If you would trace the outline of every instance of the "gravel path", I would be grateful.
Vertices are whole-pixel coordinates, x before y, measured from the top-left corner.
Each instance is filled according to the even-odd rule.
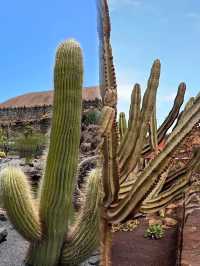
[[[9,221],[0,221],[0,227],[4,227],[7,229],[8,233],[7,240],[1,243],[0,244],[0,266],[19,266],[23,265],[23,261],[28,247],[28,242],[25,241],[13,228]]]
[[[7,240],[1,243],[0,244],[0,266],[24,266],[23,260],[24,260],[28,247],[28,242],[23,239],[16,231],[10,223],[9,221],[0,221],[0,228],[3,227],[7,229],[8,233]],[[79,266],[92,266],[99,265],[99,253],[95,252],[91,257],[89,260],[84,263],[83,263]]]

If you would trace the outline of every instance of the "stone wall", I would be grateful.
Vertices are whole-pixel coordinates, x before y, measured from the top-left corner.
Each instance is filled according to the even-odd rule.
[[[0,125],[10,124],[22,121],[30,121],[28,122],[34,121],[38,121],[44,118],[51,118],[52,116],[52,109],[53,109],[52,105],[45,105],[43,106],[28,107],[8,108],[0,108]],[[83,101],[83,110],[87,109],[96,108],[100,109],[101,105],[101,101],[98,99],[93,100],[95,101]]]
[[[2,125],[11,123],[19,121],[34,121],[39,120],[45,117],[51,117],[52,115],[52,106],[47,106],[43,105],[45,106],[38,106],[27,108],[28,107],[12,108],[1,108],[0,111],[0,124]]]
[[[38,130],[44,133],[48,132],[49,127],[50,128],[52,116],[53,106],[51,105],[44,105],[42,106],[26,107],[0,108],[0,127],[5,128],[8,135],[13,135],[13,133],[18,132],[23,129],[25,125],[29,124],[30,125],[37,130]],[[82,105],[83,107],[83,112],[93,109],[101,109],[101,101],[97,98],[93,101],[83,101]]]

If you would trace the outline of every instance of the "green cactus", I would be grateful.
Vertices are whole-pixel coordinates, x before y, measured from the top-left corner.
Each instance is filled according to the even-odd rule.
[[[175,98],[173,106],[171,110],[166,118],[157,131],[156,118],[156,113],[155,111],[150,122],[150,145],[148,142],[144,147],[142,153],[143,155],[147,155],[150,152],[154,151],[156,146],[157,145],[161,143],[166,137],[166,135],[169,129],[173,124],[176,119],[180,117],[179,112],[184,100],[184,97],[186,89],[186,84],[182,82],[179,85],[176,97]]]
[[[125,222],[129,219],[134,218],[135,213],[139,212],[148,213],[157,212],[173,201],[182,197],[190,183],[190,176],[193,170],[199,169],[200,165],[200,150],[187,166],[180,170],[172,173],[171,164],[171,156],[176,148],[192,129],[200,119],[200,94],[190,100],[187,104],[183,112],[179,114],[180,109],[183,102],[186,87],[185,83],[180,83],[173,107],[165,120],[157,130],[156,109],[156,96],[159,83],[161,65],[159,59],[155,60],[152,67],[146,90],[143,97],[141,106],[141,90],[139,85],[135,84],[132,92],[130,109],[129,114],[128,127],[125,134],[121,134],[120,143],[115,136],[117,111],[116,109],[117,103],[117,90],[114,65],[110,40],[110,33],[111,27],[107,0],[102,0],[100,6],[101,27],[100,34],[101,60],[101,93],[103,100],[103,106],[102,118],[100,122],[102,142],[101,146],[103,167],[102,173],[104,196],[102,207],[102,218],[101,222],[104,229],[101,233],[101,266],[110,266],[110,245],[107,245],[109,238],[109,224],[116,224]],[[169,129],[174,123],[177,118],[177,122],[171,133],[167,135]]]
[[[182,114],[178,114],[183,101],[186,88],[185,82],[180,83],[173,107],[169,114],[157,131],[156,118],[156,95],[159,82],[161,65],[157,58],[153,64],[145,93],[140,108],[141,96],[140,86],[136,84],[133,89],[131,99],[128,127],[119,144],[111,135],[115,132],[117,112],[115,107],[117,103],[110,105],[103,98],[104,107],[102,116],[105,121],[101,122],[103,127],[107,129],[103,131],[102,138],[104,142],[103,149],[103,183],[105,196],[103,205],[105,217],[109,223],[117,223],[122,222],[133,215],[135,211],[154,212],[165,206],[178,197],[180,197],[187,187],[189,183],[190,169],[189,165],[185,170],[184,174],[178,173],[173,176],[173,180],[169,183],[168,176],[170,168],[170,156],[178,145],[188,134],[199,120],[200,114],[200,95],[190,100]],[[101,0],[101,7],[102,25],[100,40],[104,53],[101,64],[104,66],[104,76],[102,76],[102,97],[109,93],[111,84],[116,84],[111,88],[117,96],[117,90],[114,66],[110,41],[110,23],[108,5],[107,0]],[[149,162],[141,167],[141,162],[152,150],[155,154],[151,157]],[[166,134],[177,118],[177,124],[168,136]],[[165,147],[159,151],[158,146],[165,138]],[[148,130],[150,135],[150,143],[147,143],[148,135]],[[111,116],[111,112],[111,108],[115,114]],[[200,162],[196,161],[197,165]],[[113,152],[117,150],[117,153]]]
[[[80,213],[71,228],[69,223],[73,209],[72,204],[72,195],[74,190],[79,151],[82,91],[83,71],[82,52],[78,43],[72,40],[63,43],[58,47],[54,71],[54,105],[50,143],[45,172],[41,184],[39,199],[33,200],[27,179],[19,169],[11,168],[4,169],[1,173],[1,179],[4,202],[10,219],[24,238],[30,241],[30,246],[26,261],[28,265],[39,266],[74,265],[88,257],[93,250],[98,246],[98,229],[99,211],[98,206],[101,200],[101,191],[99,171],[91,172],[86,190],[86,199]]]
[[[122,112],[119,114],[119,127],[120,139],[122,139],[126,132],[127,128],[127,126],[125,114],[126,113]]]

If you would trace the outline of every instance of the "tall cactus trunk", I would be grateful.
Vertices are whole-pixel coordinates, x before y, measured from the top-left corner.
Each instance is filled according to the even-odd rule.
[[[66,234],[68,230],[69,217],[72,212],[72,194],[74,190],[74,183],[77,165],[79,151],[80,131],[81,108],[82,78],[83,71],[81,50],[77,44],[69,41],[66,50],[65,43],[60,45],[56,57],[56,62],[54,70],[54,83],[55,87],[54,100],[54,109],[52,121],[52,129],[50,137],[50,144],[45,173],[41,186],[40,201],[40,216],[42,227],[44,241],[40,244],[35,243],[31,246],[29,254],[28,262],[35,266],[53,266],[58,264],[60,253],[64,240]]]
[[[26,266],[51,266],[60,265],[59,263],[61,252],[63,237],[59,237],[61,238],[59,240],[57,236],[54,240],[52,238],[51,241],[45,240],[39,242],[31,243],[26,260]],[[60,245],[57,244],[60,243]]]
[[[112,265],[111,260],[111,252],[112,238],[112,234],[109,227],[108,221],[106,219],[102,218],[101,223],[101,237],[100,246],[101,250],[100,254],[101,254],[100,266],[110,266]]]
[[[71,221],[73,210],[72,199],[76,177],[79,152],[81,123],[83,67],[82,52],[78,43],[74,40],[70,40],[61,44],[57,51],[54,72],[54,99],[52,125],[49,150],[45,172],[41,183],[37,205],[33,198],[30,185],[27,178],[21,170],[15,167],[7,167],[0,172],[0,182],[3,194],[3,200],[9,217],[18,231],[26,240],[30,242],[30,246],[26,261],[27,265],[36,266],[40,266],[77,265],[86,260],[97,247],[99,242],[99,206],[102,200],[101,179],[101,170],[95,170],[89,174],[88,181],[85,190],[85,198],[83,206],[72,224]]]

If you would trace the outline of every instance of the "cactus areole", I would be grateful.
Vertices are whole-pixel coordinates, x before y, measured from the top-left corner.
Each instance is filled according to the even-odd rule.
[[[9,167],[3,170],[0,175],[3,193],[4,203],[11,221],[24,238],[30,242],[30,245],[26,260],[27,265],[38,266],[77,265],[86,259],[98,244],[98,208],[100,197],[99,193],[100,183],[100,178],[97,169],[90,173],[86,187],[86,199],[75,223],[70,228],[69,221],[72,211],[72,195],[74,190],[79,152],[82,99],[83,65],[82,52],[78,43],[73,40],[69,40],[59,45],[56,55],[56,60],[54,70],[54,105],[50,143],[45,172],[41,184],[39,196],[36,203],[32,197],[30,188],[27,179],[20,169]],[[92,201],[87,200],[92,196]]]

